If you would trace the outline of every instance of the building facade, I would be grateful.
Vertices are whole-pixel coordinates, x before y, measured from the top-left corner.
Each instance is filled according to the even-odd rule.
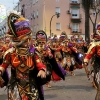
[[[23,16],[30,20],[30,24],[33,31],[33,35],[35,36],[36,32],[39,30],[44,30],[47,34],[48,36],[52,35],[51,36],[55,35],[55,34],[59,36],[63,30],[64,31],[68,34],[69,37],[73,35],[83,35],[84,37],[85,31],[85,16],[84,11],[80,2],[80,0],[19,0],[20,2],[20,9]],[[90,33],[93,33],[93,26],[91,22],[90,23]],[[93,19],[95,19],[95,15],[91,15]],[[57,16],[57,13],[60,13],[60,16]],[[97,21],[98,23],[100,19],[97,19]],[[51,23],[51,27],[50,25]]]

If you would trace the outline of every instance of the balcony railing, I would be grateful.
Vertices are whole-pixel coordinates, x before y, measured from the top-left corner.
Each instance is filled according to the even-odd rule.
[[[76,34],[82,33],[82,29],[71,29],[72,34],[73,33],[77,33]]]
[[[71,14],[71,19],[81,19],[82,17],[82,15],[80,14]]]
[[[78,1],[74,1],[74,0],[70,2],[70,5],[80,5],[80,2]]]

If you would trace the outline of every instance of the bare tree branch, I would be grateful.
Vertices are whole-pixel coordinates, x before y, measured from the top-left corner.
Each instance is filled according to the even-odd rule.
[[[92,24],[94,24],[94,23],[90,15],[89,16],[90,21],[91,19]]]

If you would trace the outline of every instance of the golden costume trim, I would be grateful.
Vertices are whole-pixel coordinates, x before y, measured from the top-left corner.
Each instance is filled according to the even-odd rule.
[[[35,61],[38,63],[41,61],[39,59]]]
[[[0,66],[0,71],[2,71],[2,73],[6,70],[4,68]]]
[[[96,45],[100,45],[100,41],[98,42],[92,42],[90,48],[88,50],[87,54],[89,54],[93,47],[98,46]]]
[[[12,53],[14,50],[14,48],[11,48],[9,49],[4,53],[3,58],[3,60],[8,53]]]

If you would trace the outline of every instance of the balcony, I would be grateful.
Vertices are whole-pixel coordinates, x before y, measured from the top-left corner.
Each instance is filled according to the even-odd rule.
[[[80,23],[82,18],[81,14],[71,14],[71,21],[74,23]]]
[[[73,33],[77,34],[82,33],[82,29],[71,29],[71,33]]]
[[[80,5],[80,2],[78,1],[74,1],[74,0],[70,2],[70,5]]]
[[[82,15],[80,14],[73,14],[72,12],[71,17],[71,19],[82,19]]]

